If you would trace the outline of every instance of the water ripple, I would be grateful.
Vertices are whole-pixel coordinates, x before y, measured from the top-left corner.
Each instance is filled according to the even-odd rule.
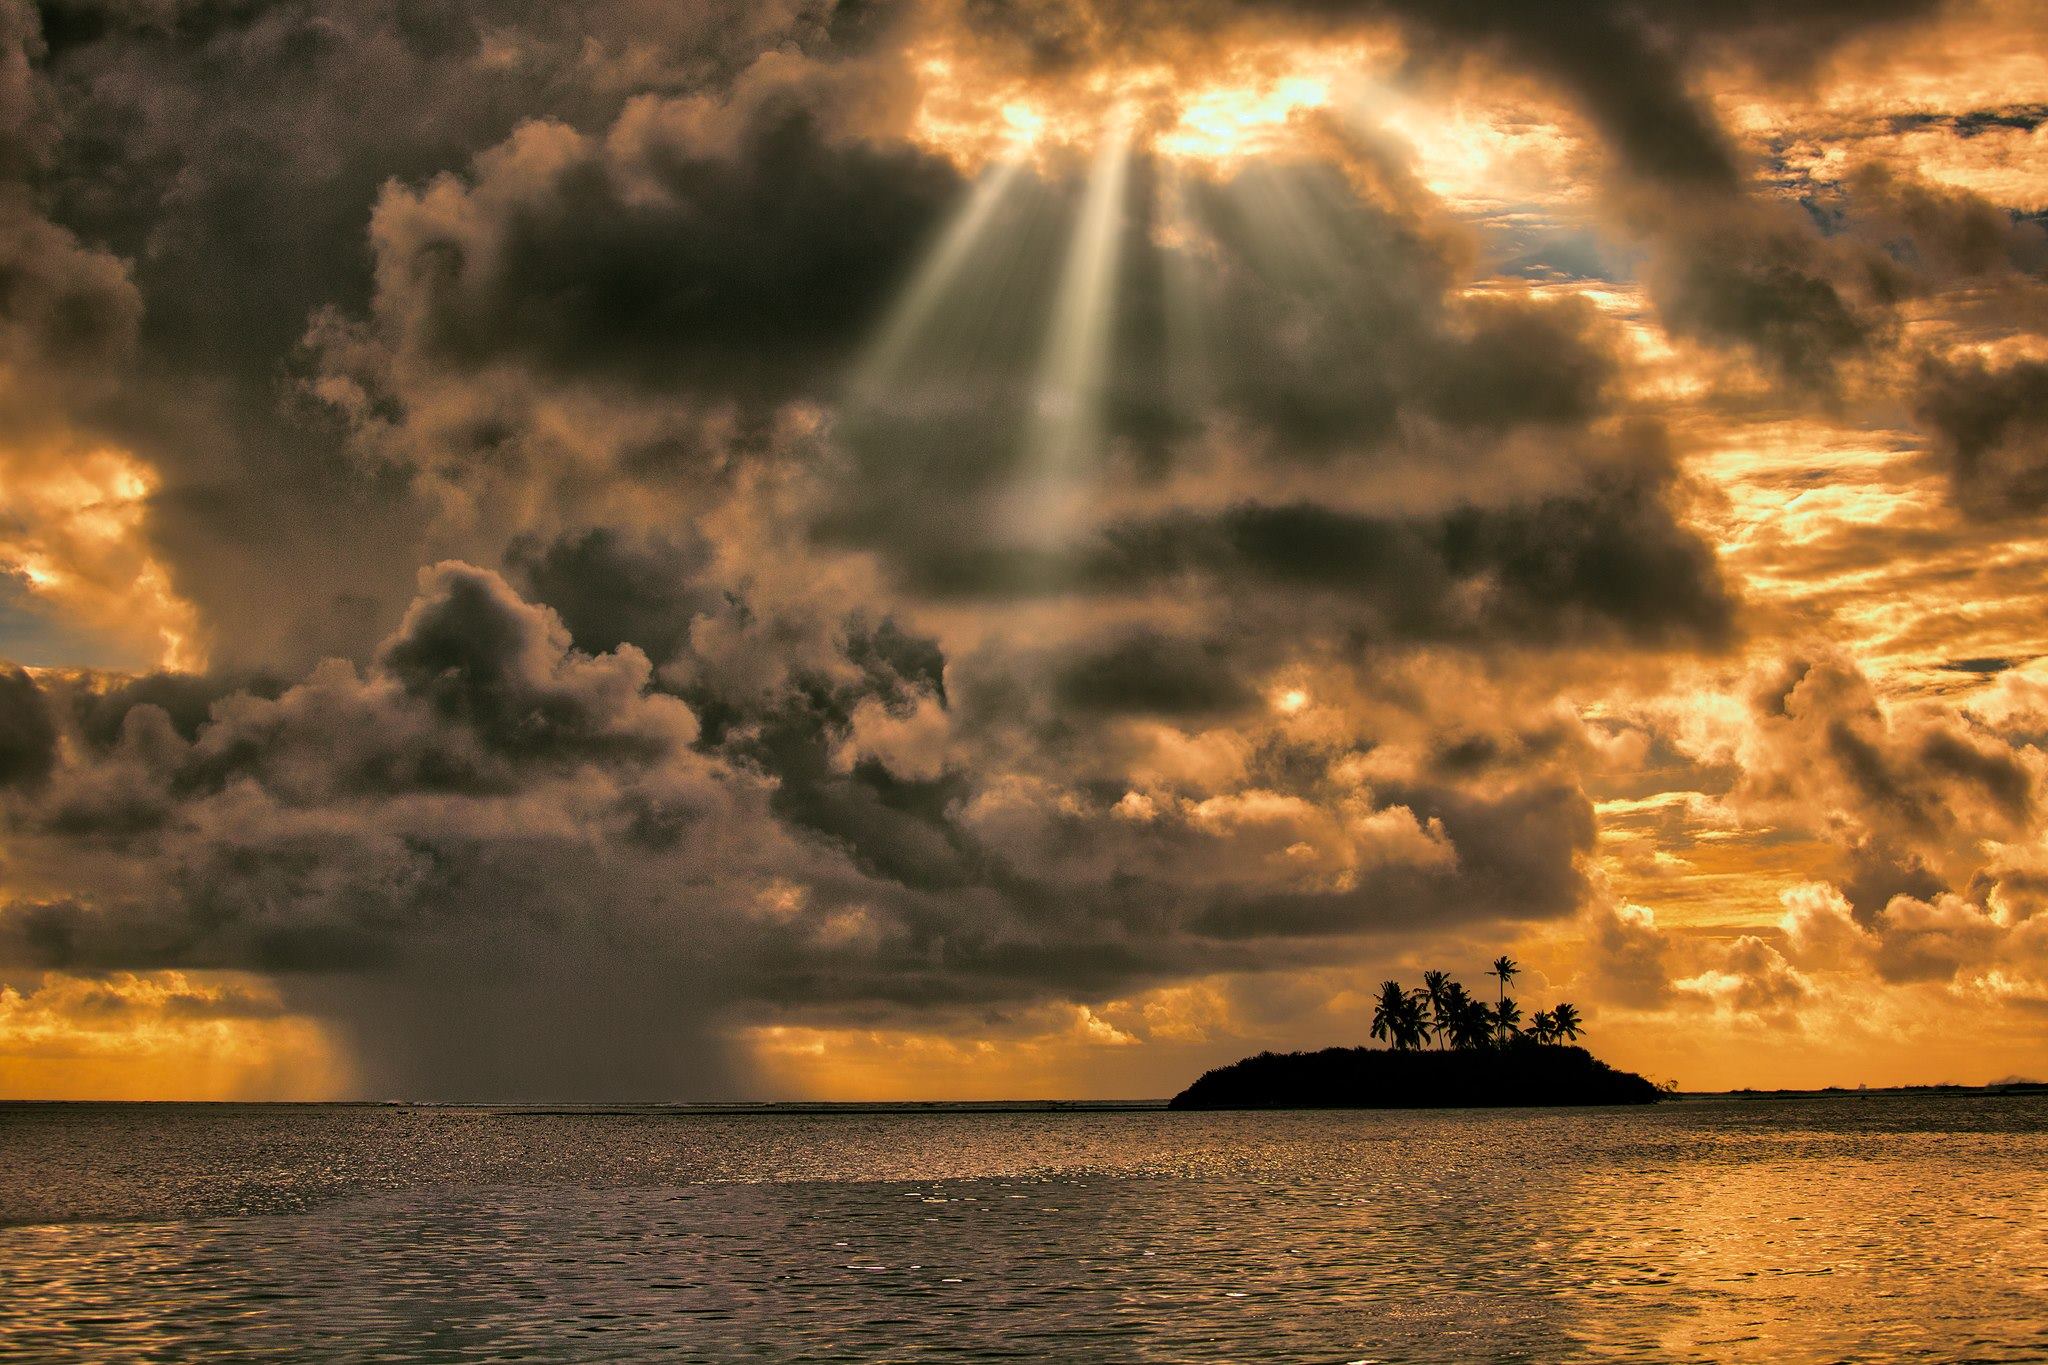
[[[1941,1097],[1691,1103],[1627,1112],[1287,1114],[546,1115],[386,1108],[8,1107],[0,1114],[0,1359],[795,1360],[2033,1359],[2048,1356],[2048,1101]]]

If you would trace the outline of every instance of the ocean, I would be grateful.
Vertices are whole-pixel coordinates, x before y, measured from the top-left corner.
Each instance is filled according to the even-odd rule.
[[[1692,1100],[1615,1110],[1170,1113],[1155,1109],[1006,1112],[571,1110],[414,1106],[0,1105],[0,1360],[922,1360],[1195,1361],[2048,1359],[2048,1096],[1962,1094]]]

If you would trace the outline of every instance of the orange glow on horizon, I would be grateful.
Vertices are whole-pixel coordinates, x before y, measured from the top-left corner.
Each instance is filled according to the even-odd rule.
[[[32,985],[0,985],[0,1098],[15,1100],[324,1100],[348,1097],[353,1091],[352,1066],[318,1022],[285,1011],[275,990],[260,979],[240,974],[167,971],[90,977],[48,972]]]

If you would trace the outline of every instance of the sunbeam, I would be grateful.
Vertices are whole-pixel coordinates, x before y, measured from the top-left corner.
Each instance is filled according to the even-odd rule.
[[[855,406],[869,406],[900,379],[905,360],[916,341],[930,325],[941,301],[960,275],[1000,204],[1016,181],[1025,161],[1019,156],[993,165],[982,176],[960,211],[906,289],[862,361],[856,367],[849,385],[849,398]]]
[[[1185,412],[1199,411],[1217,390],[1211,350],[1213,342],[1207,282],[1203,278],[1202,245],[1206,238],[1191,201],[1186,174],[1176,162],[1162,163],[1158,183],[1158,224],[1154,241],[1162,260],[1165,343],[1165,377],[1173,401]]]
[[[1063,267],[1025,433],[1022,526],[1027,537],[1040,541],[1057,540],[1074,521],[1074,499],[1082,492],[1078,476],[1101,446],[1101,402],[1112,337],[1112,302],[1118,277],[1132,127],[1129,118],[1120,118],[1108,130],[1096,154]]]
[[[1336,287],[1352,273],[1346,247],[1328,214],[1320,210],[1305,188],[1303,175],[1295,166],[1254,162],[1221,190],[1248,229],[1246,244],[1259,254],[1259,265],[1277,280],[1289,280],[1343,305],[1349,296]]]

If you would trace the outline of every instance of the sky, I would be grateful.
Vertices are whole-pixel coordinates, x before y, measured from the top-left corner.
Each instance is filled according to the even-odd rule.
[[[1591,0],[1565,7],[1492,0],[282,0],[7,0],[0,4],[0,1052],[0,1096],[53,1098],[826,1099],[1162,1096],[1246,1052],[1364,1042],[1378,983],[1515,956],[1524,1014],[1569,999],[1602,1058],[1688,1088],[1983,1082],[2048,1073],[2048,4],[2038,0]]]

